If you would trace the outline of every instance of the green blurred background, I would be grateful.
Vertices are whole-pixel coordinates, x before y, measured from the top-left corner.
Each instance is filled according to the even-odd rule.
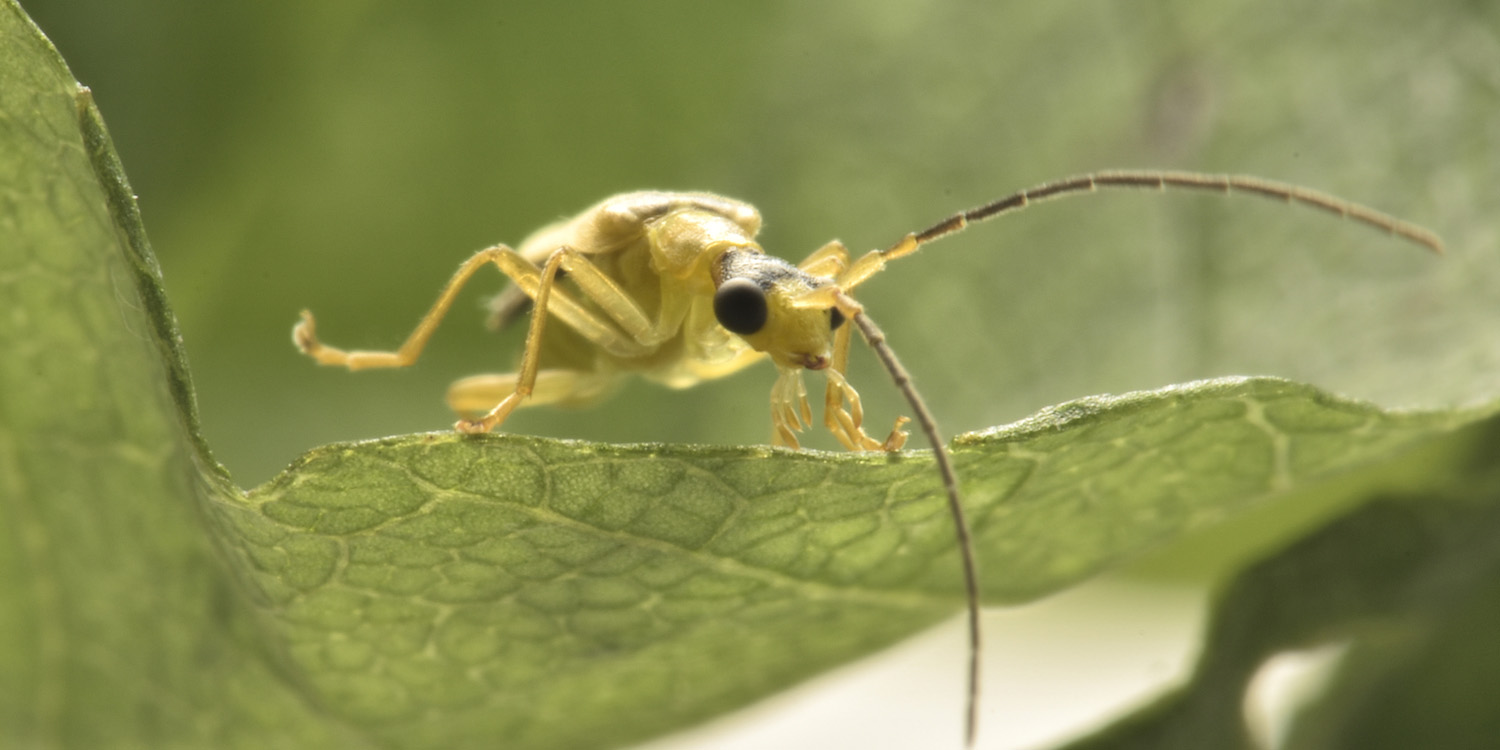
[[[325,341],[349,348],[397,346],[458,263],[483,245],[510,241],[615,192],[644,188],[711,190],[747,200],[762,209],[767,249],[795,260],[836,236],[859,252],[1016,188],[1083,170],[1143,166],[1252,173],[1326,189],[1434,227],[1450,242],[1443,261],[1349,224],[1251,199],[1123,194],[1044,206],[937,245],[860,289],[949,433],[1007,422],[1064,399],[1227,374],[1281,374],[1389,405],[1450,405],[1495,395],[1500,352],[1494,301],[1500,267],[1494,200],[1500,180],[1500,4],[1488,2],[1057,2],[579,3],[431,2],[204,3],[186,0],[33,0],[24,4],[99,101],[137,193],[184,334],[209,442],[242,486],[261,483],[304,450],[326,442],[446,428],[445,384],[465,374],[512,369],[519,332],[497,337],[482,329],[481,301],[500,287],[499,275],[480,277],[413,370],[354,374],[316,367],[293,350],[288,332],[302,306],[316,311]],[[613,441],[766,442],[769,365],[681,393],[634,381],[610,402],[588,411],[525,410],[506,425],[513,431]],[[879,425],[900,408],[886,378],[862,352],[853,375]]]

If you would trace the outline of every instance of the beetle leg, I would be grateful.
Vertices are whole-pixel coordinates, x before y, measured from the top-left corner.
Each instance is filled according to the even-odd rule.
[[[527,405],[557,404],[580,405],[592,402],[608,394],[619,379],[612,373],[604,374],[577,370],[539,369]],[[457,414],[471,417],[484,415],[516,389],[520,376],[519,372],[502,374],[487,373],[465,377],[451,384],[446,395],[447,405]]]
[[[900,450],[904,445],[908,436],[902,428],[909,420],[905,415],[897,417],[891,431],[884,441],[877,440],[862,430],[863,414],[861,400],[857,392],[840,371],[831,368],[827,371],[829,384],[825,404],[825,425],[847,450],[879,451],[892,452]]]
[[[399,349],[393,352],[379,351],[347,351],[322,344],[317,337],[314,317],[310,311],[302,310],[301,321],[293,328],[293,340],[301,351],[324,365],[346,367],[351,370],[374,368],[392,368],[409,366],[417,360],[427,342],[450,307],[458,292],[474,273],[491,260],[493,254],[510,251],[502,245],[475,254],[466,261],[444,287],[434,305],[418,324]]]
[[[489,432],[503,422],[513,410],[531,395],[537,381],[539,356],[553,291],[558,271],[562,264],[564,252],[560,250],[550,255],[541,272],[534,297],[535,305],[531,317],[523,350],[520,370],[517,374],[514,390],[506,396],[485,415],[477,419],[463,418],[454,425],[459,432],[472,433]]]
[[[772,388],[770,402],[773,431],[773,444],[795,449],[801,446],[795,434],[811,423],[811,410],[806,398],[806,391],[802,376],[802,370],[794,368],[783,368],[778,370],[778,377]]]
[[[492,263],[530,295],[536,297],[539,285],[539,268],[506,246],[498,245],[479,252],[469,258],[442,289],[438,299],[397,351],[347,351],[323,344],[317,337],[315,319],[311,312],[303,310],[301,321],[293,328],[293,339],[299,349],[323,365],[344,366],[351,370],[404,367],[415,363],[464,284],[485,264]],[[619,356],[640,356],[650,352],[651,348],[610,322],[585,308],[563,290],[557,290],[546,309],[592,342]],[[613,294],[604,294],[605,300],[595,299],[591,289],[580,287],[605,310],[621,309],[620,298],[633,305],[623,291]],[[585,258],[581,264],[574,263],[575,268],[589,264]]]
[[[813,276],[828,278],[836,277],[849,263],[850,254],[846,246],[838,240],[832,240],[811,254],[797,265],[799,269]]]

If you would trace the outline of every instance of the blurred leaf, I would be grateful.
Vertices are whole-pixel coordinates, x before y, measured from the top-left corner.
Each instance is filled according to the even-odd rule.
[[[1500,649],[1495,649],[1494,634],[1500,631],[1500,580],[1493,553],[1500,544],[1500,528],[1492,511],[1497,498],[1490,497],[1490,508],[1470,507],[1443,521],[1449,528],[1441,552],[1423,563],[1422,582],[1402,582],[1415,594],[1426,595],[1426,600],[1394,607],[1359,625],[1358,632],[1375,634],[1355,641],[1322,699],[1306,707],[1289,730],[1288,750],[1353,749],[1385,750],[1429,746],[1460,750],[1482,750],[1492,747],[1500,732],[1500,721],[1492,699],[1500,685]]]
[[[1185,686],[1091,737],[1067,746],[1069,750],[1257,748],[1244,718],[1246,691],[1260,668],[1278,654],[1335,644],[1349,648],[1340,675],[1319,700],[1303,709],[1282,748],[1491,748],[1496,726],[1492,697],[1500,682],[1494,669],[1495,592],[1500,579],[1500,468],[1494,460],[1500,429],[1493,419],[1449,442],[1469,459],[1464,474],[1438,478],[1422,493],[1385,496],[1354,511],[1242,572],[1218,601],[1196,672]]]

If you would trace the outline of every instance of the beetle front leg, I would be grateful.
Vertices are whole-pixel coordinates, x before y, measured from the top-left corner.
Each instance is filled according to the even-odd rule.
[[[900,450],[905,444],[908,434],[902,428],[910,419],[904,416],[897,417],[891,431],[884,441],[877,440],[864,432],[862,403],[859,395],[841,372],[830,368],[828,372],[828,385],[825,402],[825,425],[846,449],[857,451],[877,451],[892,452]]]
[[[795,434],[811,423],[811,410],[806,398],[806,392],[800,369],[787,368],[779,370],[778,378],[772,388],[770,402],[773,431],[773,445],[796,449],[801,446]]]

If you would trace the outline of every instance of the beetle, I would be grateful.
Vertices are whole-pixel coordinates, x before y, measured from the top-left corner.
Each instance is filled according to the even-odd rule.
[[[454,426],[463,433],[484,433],[497,428],[519,406],[533,404],[584,404],[606,395],[622,375],[635,373],[677,389],[728,375],[769,357],[778,371],[770,396],[773,443],[797,449],[797,434],[813,422],[802,373],[809,370],[825,372],[824,425],[849,450],[897,451],[906,443],[901,416],[882,440],[866,433],[860,397],[846,376],[852,328],[858,327],[903,394],[931,446],[954,523],[965,578],[969,644],[965,742],[972,747],[977,729],[978,662],[980,649],[978,576],[956,476],[935,422],[884,335],[851,293],[893,261],[976,223],[1050,199],[1117,188],[1180,189],[1256,195],[1324,210],[1441,253],[1441,240],[1429,230],[1356,203],[1304,187],[1250,176],[1150,170],[1087,173],[1041,184],[948,217],[889,246],[854,258],[842,242],[830,241],[796,265],[766,253],[755,240],[762,218],[750,204],[709,193],[644,191],[612,196],[570,219],[538,230],[516,249],[496,244],[469,257],[443,288],[436,302],[397,351],[346,351],[320,343],[313,314],[304,310],[292,333],[297,348],[321,364],[359,370],[413,365],[462,287],[479,270],[492,264],[514,284],[494,301],[492,320],[501,325],[532,311],[517,373],[476,375],[456,381],[446,394],[449,405],[463,417]]]

